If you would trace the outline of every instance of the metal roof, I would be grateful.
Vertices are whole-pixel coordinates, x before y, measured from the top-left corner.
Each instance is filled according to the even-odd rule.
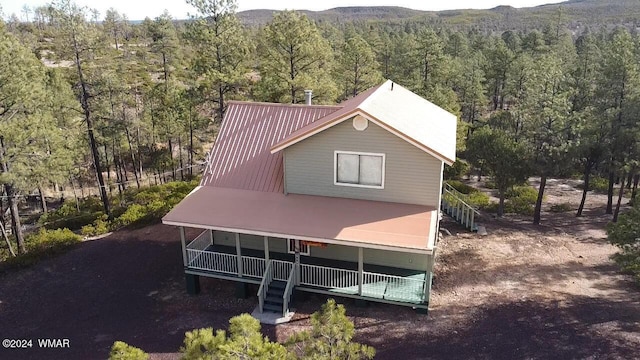
[[[388,80],[381,85],[373,88],[344,103],[344,107],[338,111],[329,114],[323,118],[298,130],[272,147],[271,151],[276,153],[290,146],[354,116],[359,114],[442,161],[450,165],[455,161],[456,151],[456,137],[457,117],[405,88]]]
[[[297,130],[342,108],[339,106],[300,105],[246,102],[230,102],[227,109],[221,128],[210,154],[201,182],[201,186],[211,186],[269,192],[283,192],[284,186],[282,153],[271,154],[270,148]]]
[[[438,212],[436,208],[419,205],[307,195],[263,192],[206,186],[197,188],[162,218],[164,224],[226,231],[265,236],[306,240],[400,251],[428,253],[433,250]]]

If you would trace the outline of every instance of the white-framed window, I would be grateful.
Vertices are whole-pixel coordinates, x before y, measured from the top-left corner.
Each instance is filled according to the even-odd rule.
[[[385,154],[344,151],[334,151],[334,185],[361,187],[380,189],[384,189],[385,167]]]
[[[301,240],[300,242],[300,251],[299,251],[301,255],[305,255],[309,256],[310,254],[310,247],[302,242]],[[288,242],[288,253],[293,254],[295,254],[295,239],[289,239]]]

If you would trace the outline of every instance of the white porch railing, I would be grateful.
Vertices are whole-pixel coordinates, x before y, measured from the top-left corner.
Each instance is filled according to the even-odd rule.
[[[251,257],[247,256],[242,256],[242,261],[243,263],[242,268],[243,272],[243,276],[248,276],[260,278],[262,277],[265,271],[265,263],[266,263],[264,258]]]
[[[280,281],[287,281],[293,267],[293,263],[292,262],[277,260],[271,260],[273,269],[273,279]]]
[[[287,280],[287,284],[284,291],[283,298],[283,314],[282,312],[283,317],[286,317],[289,311],[289,304],[290,300],[293,290],[293,286],[295,282],[295,268],[293,267],[292,266],[289,276]]]
[[[274,280],[287,282],[286,296],[290,297],[293,288],[296,284],[315,287],[343,293],[357,295],[362,288],[361,296],[401,302],[422,303],[425,299],[425,290],[427,283],[423,274],[416,277],[391,275],[371,272],[362,272],[363,281],[360,287],[358,271],[307,264],[300,264],[298,274],[293,262],[278,260],[266,261],[262,258],[243,256],[242,260],[243,276],[263,279],[258,294],[260,301],[260,308],[263,308],[268,286]],[[238,275],[238,259],[236,254],[220,253],[189,248],[186,249],[189,268],[233,275]],[[198,238],[189,244],[202,247],[202,242],[194,243]],[[289,302],[288,298],[285,305]]]
[[[300,284],[308,285],[312,286],[330,288],[346,288],[355,287],[355,291],[357,292],[358,282],[358,271],[327,267],[314,265],[300,264]]]
[[[234,254],[230,254],[190,249],[186,249],[188,262],[188,267],[200,270],[212,271],[230,274],[238,274],[238,267],[237,256]]]
[[[259,304],[259,308],[261,314],[264,308],[264,301],[267,295],[268,290],[269,286],[273,280],[273,273],[272,269],[273,261],[269,261],[266,266],[265,271],[265,275],[262,279],[258,292]]]

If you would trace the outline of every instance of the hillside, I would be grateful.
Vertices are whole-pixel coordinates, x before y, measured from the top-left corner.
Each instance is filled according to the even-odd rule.
[[[423,11],[400,7],[387,7],[383,6],[369,7],[342,7],[319,11],[300,10],[314,20],[338,23],[344,22],[377,21],[396,23],[418,22],[430,24],[436,26],[458,28],[475,28],[486,31],[523,30],[534,28],[540,28],[549,22],[553,17],[558,15],[558,9],[562,9],[563,16],[572,30],[581,31],[587,26],[594,27],[623,25],[632,28],[640,26],[640,1],[634,0],[572,0],[559,4],[551,4],[534,7],[517,9],[510,6],[499,6],[491,9],[481,10],[471,10]],[[261,9],[240,12],[238,15],[245,24],[253,26],[265,24],[272,18],[275,10]]]

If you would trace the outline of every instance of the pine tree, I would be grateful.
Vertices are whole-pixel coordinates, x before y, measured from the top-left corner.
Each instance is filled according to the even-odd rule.
[[[261,42],[258,49],[260,61],[258,66],[260,79],[257,84],[256,95],[261,100],[276,102],[300,103],[304,101],[304,89],[313,89],[314,98],[321,103],[330,103],[335,100],[337,91],[334,83],[331,79],[330,74],[332,69],[333,53],[329,43],[320,34],[317,27],[305,15],[292,11],[284,11],[275,15],[273,19],[260,33]]]
[[[226,105],[226,99],[237,94],[241,89],[246,87],[250,71],[249,56],[251,48],[247,35],[235,12],[237,5],[235,0],[187,0],[189,4],[195,7],[198,13],[187,26],[186,37],[195,50],[192,68],[192,77],[198,90],[202,94],[201,99],[217,104],[217,120],[222,121]]]

